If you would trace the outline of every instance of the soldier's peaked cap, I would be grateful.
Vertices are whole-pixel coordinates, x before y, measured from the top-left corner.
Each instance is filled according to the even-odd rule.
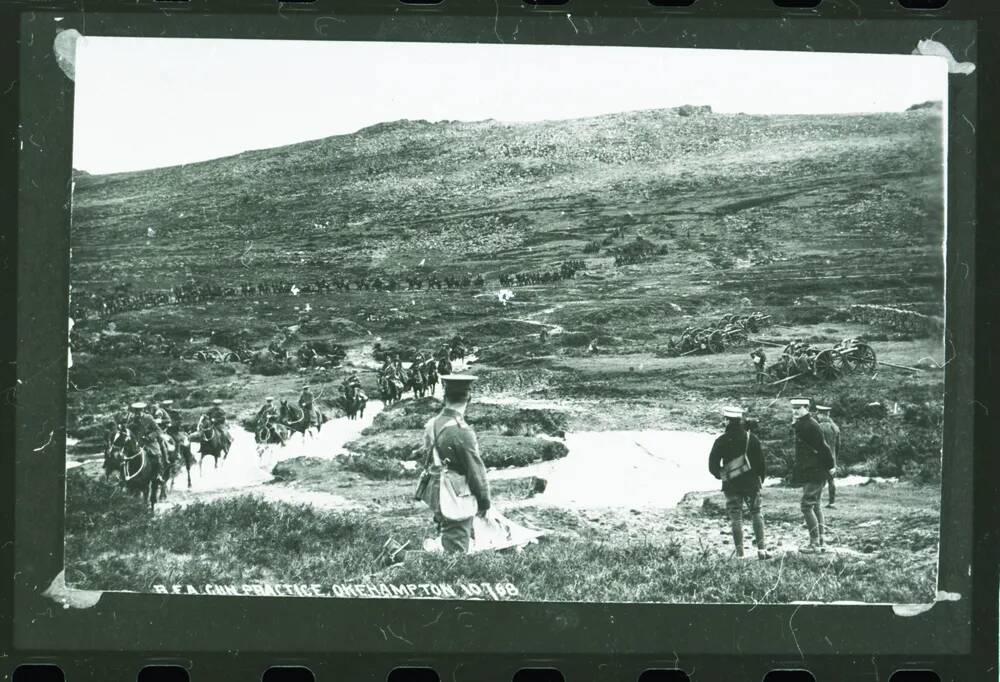
[[[167,406],[172,405],[174,401],[170,399],[160,401],[161,406]]]
[[[213,398],[212,403],[216,405],[221,405],[223,401],[220,399],[214,399]]]
[[[723,407],[723,416],[727,418],[739,418],[743,417],[744,413],[743,409],[739,407]]]
[[[148,405],[144,402],[135,402],[130,405],[131,410],[132,409],[138,410],[145,409]]]
[[[478,378],[474,375],[452,374],[448,374],[440,377],[445,384],[452,384],[456,386],[463,386],[470,387],[472,383]]]
[[[817,411],[822,412],[829,412],[833,409],[829,406],[819,405],[816,406]]]
[[[799,407],[799,406],[806,407],[810,406],[810,399],[802,398],[791,399],[790,403],[792,406]]]
[[[266,402],[273,402],[274,398],[271,396],[269,396],[265,398]]]

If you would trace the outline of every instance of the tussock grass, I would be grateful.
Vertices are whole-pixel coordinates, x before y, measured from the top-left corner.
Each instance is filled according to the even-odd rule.
[[[449,583],[513,583],[524,600],[632,601],[782,603],[796,600],[910,602],[925,601],[933,592],[933,555],[890,548],[865,557],[789,555],[780,560],[741,563],[713,554],[689,554],[667,537],[651,533],[647,539],[630,540],[612,535],[601,538],[561,535],[519,552],[510,551],[461,557],[414,554],[401,566],[385,569],[374,562],[387,537],[416,546],[433,531],[426,515],[379,517],[351,512],[321,512],[310,506],[268,502],[249,496],[196,504],[151,516],[136,499],[122,499],[113,486],[69,471],[66,549],[68,583],[81,588],[146,591],[158,584],[240,584],[251,582],[327,584],[365,580],[403,584],[433,581]]]

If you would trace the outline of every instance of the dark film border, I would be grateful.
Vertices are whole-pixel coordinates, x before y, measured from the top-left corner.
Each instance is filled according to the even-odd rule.
[[[976,78],[952,77],[950,84],[948,322],[956,350],[947,375],[951,401],[946,402],[945,452],[968,452],[957,462],[946,456],[943,480],[940,589],[962,593],[962,601],[939,604],[922,616],[900,620],[886,607],[758,607],[751,617],[740,606],[517,604],[320,600],[275,601],[232,598],[176,598],[108,593],[94,610],[64,611],[37,596],[62,566],[63,458],[32,458],[32,449],[54,430],[60,448],[64,421],[66,285],[68,278],[68,201],[69,181],[72,91],[51,56],[56,25],[41,12],[22,16],[20,90],[24,130],[45,152],[24,149],[22,169],[33,182],[22,182],[16,205],[21,219],[18,283],[17,467],[15,489],[33,491],[29,499],[18,500],[13,644],[19,649],[113,650],[198,651],[391,651],[398,664],[428,660],[421,652],[439,652],[469,671],[469,652],[518,652],[523,665],[541,666],[555,654],[591,652],[597,656],[626,650],[650,662],[646,667],[713,669],[699,654],[732,653],[736,641],[744,654],[785,654],[774,662],[803,668],[801,650],[817,675],[827,655],[854,654],[874,674],[870,653],[904,654],[915,667],[930,654],[964,654],[970,642],[969,616],[995,604],[995,587],[971,592],[972,414],[964,406],[989,403],[984,393],[973,394],[974,346],[972,301],[977,272],[991,274],[988,260],[979,271],[970,265],[989,253],[973,249],[976,138],[961,117],[976,121]],[[707,19],[727,11],[719,6],[669,17],[648,6],[616,6],[619,16],[597,17],[603,3],[574,2],[572,12],[589,16],[596,32],[584,36],[554,14],[568,8],[526,8],[515,2],[478,2],[459,7],[424,6],[420,12],[399,12],[396,3],[365,3],[366,16],[338,6],[336,16],[348,22],[321,21],[333,8],[317,7],[320,12],[282,6],[276,18],[271,3],[240,3],[243,11],[271,11],[267,15],[220,17],[221,4],[207,17],[204,3],[194,0],[149,14],[68,15],[59,26],[87,34],[498,42],[519,21],[519,42],[734,48],[903,53],[929,34],[948,45],[969,44],[977,25],[924,16],[920,21],[871,21],[864,18],[773,21],[777,13],[761,10],[753,17],[725,23]],[[364,623],[398,623],[408,630],[410,644],[385,638]],[[418,630],[430,610],[443,613],[435,628]],[[993,47],[986,40],[973,48],[982,66]],[[979,116],[982,145],[996,137]],[[615,665],[603,669],[632,677],[633,666]],[[835,631],[840,648],[832,652],[822,638]],[[980,184],[995,174],[981,158]],[[281,630],[260,627],[277,616],[285,621]],[[210,630],[201,629],[206,608],[215,614]],[[974,574],[981,579],[995,577],[995,564]],[[475,677],[502,678],[474,665]],[[844,5],[827,2],[818,14],[844,16],[825,7]],[[996,289],[988,290],[980,302],[996,302]],[[981,490],[991,485],[987,476],[977,476]],[[910,16],[914,13],[882,11],[881,16]],[[935,16],[958,18],[959,8]],[[982,111],[994,111],[980,92]],[[973,603],[972,595],[992,595]]]

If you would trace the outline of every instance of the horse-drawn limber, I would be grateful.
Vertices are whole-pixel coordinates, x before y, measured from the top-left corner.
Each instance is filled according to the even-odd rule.
[[[876,353],[870,345],[857,339],[851,338],[842,341],[830,348],[819,348],[807,343],[795,341],[785,345],[780,356],[766,371],[773,383],[782,383],[801,376],[813,376],[822,380],[834,380],[846,374],[862,373],[874,375],[878,366]]]

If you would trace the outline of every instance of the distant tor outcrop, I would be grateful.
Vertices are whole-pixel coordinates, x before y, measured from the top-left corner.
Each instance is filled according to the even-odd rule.
[[[943,109],[943,103],[939,100],[934,101],[927,101],[920,103],[914,104],[907,108],[907,111],[915,111],[928,109],[940,111]]]
[[[687,117],[709,115],[713,113],[711,105],[683,105],[676,109],[678,115],[680,116]]]

